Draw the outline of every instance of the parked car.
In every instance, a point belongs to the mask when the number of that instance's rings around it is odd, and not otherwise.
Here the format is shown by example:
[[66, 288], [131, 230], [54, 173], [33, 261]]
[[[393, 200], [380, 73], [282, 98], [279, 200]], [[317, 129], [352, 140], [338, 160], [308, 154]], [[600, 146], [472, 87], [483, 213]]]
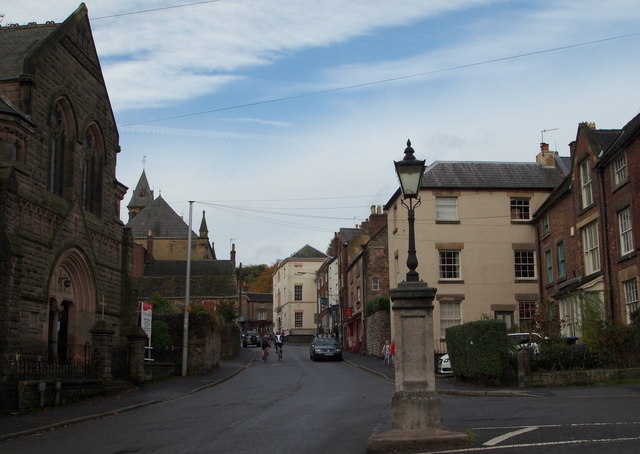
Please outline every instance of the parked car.
[[438, 361], [437, 372], [440, 374], [448, 374], [452, 373], [450, 358], [448, 354], [444, 354], [444, 355], [440, 357]]
[[242, 335], [242, 343], [243, 347], [247, 348], [250, 344], [251, 345], [259, 346], [260, 344], [261, 339], [259, 333], [256, 331], [248, 331]]
[[534, 354], [538, 354], [540, 350], [540, 344], [544, 338], [540, 334], [536, 333], [508, 333], [507, 335], [508, 339], [513, 351], [518, 352], [516, 351], [522, 348], [531, 348]]
[[340, 361], [343, 359], [342, 354], [342, 349], [340, 344], [334, 337], [328, 336], [316, 336], [313, 340], [310, 346], [310, 358], [313, 362], [319, 359], [332, 359]]

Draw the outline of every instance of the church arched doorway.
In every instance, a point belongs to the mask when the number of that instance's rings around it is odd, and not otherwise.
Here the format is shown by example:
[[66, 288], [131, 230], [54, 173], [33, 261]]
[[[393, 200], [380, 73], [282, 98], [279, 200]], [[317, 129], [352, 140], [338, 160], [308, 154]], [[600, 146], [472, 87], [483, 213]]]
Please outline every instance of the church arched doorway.
[[64, 362], [77, 359], [87, 359], [87, 350], [91, 343], [91, 337], [90, 330], [95, 323], [96, 301], [96, 287], [91, 265], [86, 256], [80, 249], [74, 247], [63, 252], [58, 259], [53, 269], [49, 285], [49, 318], [47, 335], [49, 360], [53, 362]]

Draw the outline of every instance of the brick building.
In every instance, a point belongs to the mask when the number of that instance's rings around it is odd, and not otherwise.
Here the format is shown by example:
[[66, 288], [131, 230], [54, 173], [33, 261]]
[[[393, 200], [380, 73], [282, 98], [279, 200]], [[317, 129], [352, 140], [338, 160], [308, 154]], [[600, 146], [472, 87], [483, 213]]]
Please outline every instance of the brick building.
[[0, 355], [5, 373], [9, 359], [35, 357], [53, 362], [88, 357], [92, 348], [91, 329], [98, 320], [115, 332], [116, 344], [133, 316], [129, 310], [127, 284], [130, 245], [119, 217], [119, 206], [127, 188], [116, 180], [116, 157], [119, 150], [119, 137], [92, 35], [86, 7], [82, 4], [64, 23], [0, 26], [0, 198]]
[[624, 128], [599, 130], [593, 123], [581, 123], [578, 128], [576, 140], [570, 144], [572, 171], [534, 215], [540, 255], [541, 295], [543, 300], [552, 302], [556, 307], [563, 335], [580, 337], [583, 333], [582, 326], [585, 310], [597, 309], [609, 320], [625, 323], [629, 321], [631, 313], [639, 308], [637, 284], [638, 277], [637, 234], [633, 228], [640, 220], [639, 210], [634, 201], [638, 200], [640, 161], [640, 116], [636, 116]]

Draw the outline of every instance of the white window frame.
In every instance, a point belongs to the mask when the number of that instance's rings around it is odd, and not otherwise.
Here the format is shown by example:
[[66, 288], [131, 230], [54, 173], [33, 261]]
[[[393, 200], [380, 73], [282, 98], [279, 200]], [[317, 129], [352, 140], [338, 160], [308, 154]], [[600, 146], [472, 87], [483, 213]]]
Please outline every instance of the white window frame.
[[441, 338], [444, 339], [446, 338], [446, 328], [453, 326], [457, 326], [461, 324], [461, 301], [440, 301], [440, 320]]
[[439, 250], [439, 280], [461, 280], [461, 263], [460, 250]]
[[297, 328], [303, 328], [304, 326], [304, 313], [300, 311], [298, 311], [294, 313], [294, 327]]
[[572, 295], [565, 298], [560, 299], [559, 304], [559, 316], [562, 323], [561, 325], [562, 335], [566, 337], [581, 337], [582, 335], [581, 323], [582, 319], [582, 308], [579, 299], [576, 295]]
[[294, 301], [303, 301], [303, 286], [300, 284], [295, 284], [294, 287]]
[[515, 279], [520, 280], [536, 280], [536, 267], [535, 250], [520, 250], [514, 250], [514, 269]]
[[597, 222], [593, 222], [583, 227], [581, 231], [583, 244], [583, 253], [585, 272], [585, 276], [596, 272], [600, 270], [600, 259], [599, 248], [598, 229]]
[[623, 282], [623, 292], [626, 306], [627, 310], [627, 320], [629, 324], [631, 321], [631, 314], [636, 310], [640, 309], [640, 303], [638, 291], [638, 286], [637, 279], [634, 278]]
[[624, 182], [628, 180], [628, 176], [627, 157], [625, 151], [613, 160], [612, 167], [613, 178], [615, 186], [619, 185]]
[[589, 206], [593, 203], [592, 182], [590, 162], [587, 158], [580, 165], [580, 171], [582, 203], [582, 208], [585, 208]]
[[634, 246], [632, 224], [631, 207], [627, 206], [626, 208], [618, 212], [618, 229], [619, 233], [620, 255], [623, 256], [634, 251]]
[[537, 309], [535, 301], [518, 301], [518, 325], [521, 330], [532, 331], [534, 327], [536, 310]]
[[436, 221], [458, 221], [457, 197], [440, 196], [436, 196]]
[[510, 215], [512, 221], [528, 221], [531, 219], [531, 215], [530, 198], [526, 197], [510, 197]]
[[373, 291], [379, 291], [380, 289], [380, 280], [377, 278], [372, 278], [371, 285], [372, 292]]

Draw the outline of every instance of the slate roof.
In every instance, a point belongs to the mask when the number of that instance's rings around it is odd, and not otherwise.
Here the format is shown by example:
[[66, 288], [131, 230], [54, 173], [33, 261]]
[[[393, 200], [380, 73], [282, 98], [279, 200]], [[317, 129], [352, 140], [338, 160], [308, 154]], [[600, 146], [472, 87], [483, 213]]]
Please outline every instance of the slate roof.
[[541, 189], [552, 190], [561, 182], [564, 176], [561, 171], [553, 167], [546, 167], [538, 163], [471, 162], [449, 162], [437, 161], [426, 168], [422, 181], [422, 188], [488, 189]]
[[638, 114], [625, 125], [621, 130], [617, 130], [618, 133], [613, 141], [612, 140], [607, 148], [602, 149], [606, 151], [602, 159], [604, 163], [620, 149], [626, 145], [631, 140], [637, 137], [640, 133], [640, 114]]
[[249, 301], [253, 302], [272, 303], [273, 301], [273, 294], [271, 293], [265, 293], [247, 292], [246, 294]]
[[[191, 265], [191, 276], [205, 275], [207, 276], [236, 274], [235, 273], [231, 260], [192, 260]], [[145, 265], [144, 276], [154, 276], [158, 277], [163, 276], [186, 275], [186, 260], [157, 260], [152, 263]]]
[[58, 28], [61, 24], [35, 24], [23, 26], [6, 26], [0, 27], [0, 62], [0, 80], [11, 80], [16, 79], [25, 72], [24, 67], [24, 60], [46, 40], [46, 38]]
[[303, 247], [290, 256], [293, 258], [327, 258], [327, 255], [321, 252], [307, 244]]
[[[190, 296], [195, 297], [209, 297], [234, 296], [236, 292], [236, 283], [234, 266], [230, 260], [201, 260], [191, 262]], [[149, 297], [156, 292], [165, 297], [169, 298], [176, 297], [183, 298], [186, 292], [186, 260], [159, 260], [145, 266], [144, 277], [136, 279], [138, 290], [140, 297]]]
[[146, 172], [143, 170], [133, 193], [130, 201], [127, 207], [130, 208], [143, 208], [149, 205], [153, 200], [153, 192], [151, 189], [146, 176]]
[[[150, 228], [155, 238], [188, 238], [188, 225], [168, 204], [160, 195], [131, 219], [125, 226], [131, 229], [133, 238], [145, 238]], [[192, 229], [192, 239], [200, 238]]]

